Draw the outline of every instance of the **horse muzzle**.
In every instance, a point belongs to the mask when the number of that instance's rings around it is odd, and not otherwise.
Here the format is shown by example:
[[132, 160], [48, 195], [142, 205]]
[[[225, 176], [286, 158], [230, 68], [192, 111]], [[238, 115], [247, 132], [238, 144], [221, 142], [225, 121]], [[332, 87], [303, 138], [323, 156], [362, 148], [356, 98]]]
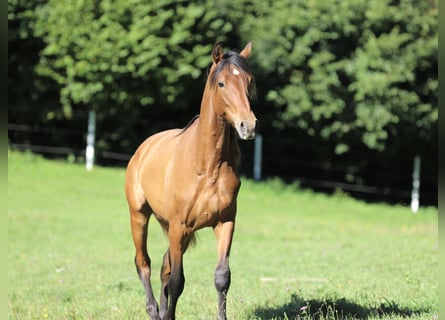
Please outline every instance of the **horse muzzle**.
[[250, 140], [255, 138], [255, 135], [256, 119], [254, 120], [242, 120], [238, 122], [235, 124], [235, 128], [239, 136], [242, 140]]

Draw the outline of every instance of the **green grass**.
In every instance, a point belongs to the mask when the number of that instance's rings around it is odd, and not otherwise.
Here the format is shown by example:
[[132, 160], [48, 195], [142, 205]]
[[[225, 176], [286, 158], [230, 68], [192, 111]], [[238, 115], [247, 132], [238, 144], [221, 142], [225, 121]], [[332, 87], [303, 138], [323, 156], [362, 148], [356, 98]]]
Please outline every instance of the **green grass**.
[[[423, 208], [415, 215], [407, 207], [362, 203], [343, 194], [328, 196], [283, 185], [277, 180], [261, 183], [244, 180], [239, 197], [237, 223], [231, 257], [232, 283], [228, 297], [228, 317], [234, 319], [436, 319], [438, 312], [438, 238], [437, 208]], [[9, 319], [146, 319], [144, 294], [133, 264], [134, 253], [124, 192], [124, 169], [97, 168], [88, 173], [82, 165], [46, 160], [34, 155], [8, 152], [8, 211]], [[198, 244], [185, 255], [186, 288], [178, 303], [177, 319], [214, 319], [216, 312], [216, 292], [213, 285], [213, 274], [216, 261], [216, 243], [211, 229], [203, 229], [198, 234]], [[152, 282], [158, 296], [159, 290], [159, 272], [162, 255], [168, 244], [157, 222], [152, 219], [149, 236], [149, 250], [154, 268]]]

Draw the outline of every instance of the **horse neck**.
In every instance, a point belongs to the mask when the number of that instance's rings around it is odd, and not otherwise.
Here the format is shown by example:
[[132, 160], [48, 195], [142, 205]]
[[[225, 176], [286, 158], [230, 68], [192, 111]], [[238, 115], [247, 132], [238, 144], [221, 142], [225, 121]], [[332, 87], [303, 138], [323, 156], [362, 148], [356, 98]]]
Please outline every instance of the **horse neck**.
[[212, 98], [212, 92], [207, 84], [204, 92], [201, 107], [198, 127], [197, 144], [196, 143], [197, 150], [196, 154], [197, 158], [197, 163], [202, 171], [212, 174], [214, 170], [217, 170], [222, 163], [227, 162], [232, 166], [236, 168], [239, 164], [240, 160], [240, 152], [237, 138], [230, 124], [215, 112], [214, 104], [215, 102]]

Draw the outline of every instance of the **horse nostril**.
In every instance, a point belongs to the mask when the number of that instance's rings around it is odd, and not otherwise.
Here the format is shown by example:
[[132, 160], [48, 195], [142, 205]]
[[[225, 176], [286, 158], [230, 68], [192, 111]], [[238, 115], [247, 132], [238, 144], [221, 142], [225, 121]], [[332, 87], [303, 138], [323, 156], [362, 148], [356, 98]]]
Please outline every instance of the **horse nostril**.
[[243, 121], [240, 123], [240, 127], [243, 128], [245, 127], [245, 125]]

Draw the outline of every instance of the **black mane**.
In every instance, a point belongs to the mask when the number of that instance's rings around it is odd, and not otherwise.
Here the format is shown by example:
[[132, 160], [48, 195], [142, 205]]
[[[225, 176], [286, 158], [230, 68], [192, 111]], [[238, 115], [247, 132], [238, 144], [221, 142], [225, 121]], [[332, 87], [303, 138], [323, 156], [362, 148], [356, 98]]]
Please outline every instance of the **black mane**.
[[196, 120], [199, 118], [199, 114], [197, 115], [195, 115], [189, 122], [177, 135], [178, 136], [185, 132], [188, 128], [190, 128], [195, 121]]

